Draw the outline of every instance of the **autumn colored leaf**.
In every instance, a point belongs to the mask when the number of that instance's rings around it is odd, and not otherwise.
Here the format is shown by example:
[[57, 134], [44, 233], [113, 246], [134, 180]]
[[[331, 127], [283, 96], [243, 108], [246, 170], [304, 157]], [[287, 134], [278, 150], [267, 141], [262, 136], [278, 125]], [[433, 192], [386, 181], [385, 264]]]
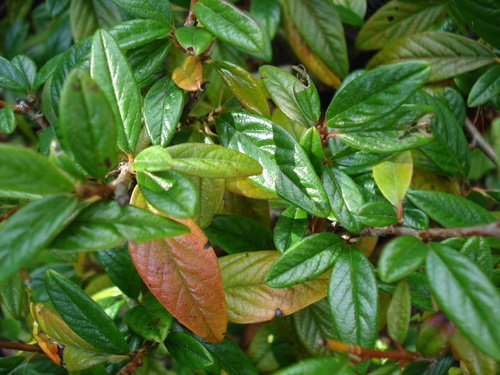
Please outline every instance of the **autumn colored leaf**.
[[201, 89], [201, 85], [203, 82], [203, 68], [201, 63], [199, 59], [195, 56], [188, 56], [184, 61], [181, 66], [178, 67], [173, 71], [172, 78], [176, 85], [180, 88], [189, 91], [197, 91]]
[[281, 254], [276, 251], [256, 251], [248, 253], [239, 253], [219, 258], [219, 261], [227, 304], [229, 322], [244, 324], [261, 322], [270, 320], [276, 316], [289, 315], [325, 297], [327, 293], [328, 274], [324, 274], [312, 280], [286, 288], [270, 288], [265, 283], [265, 274], [271, 265]]

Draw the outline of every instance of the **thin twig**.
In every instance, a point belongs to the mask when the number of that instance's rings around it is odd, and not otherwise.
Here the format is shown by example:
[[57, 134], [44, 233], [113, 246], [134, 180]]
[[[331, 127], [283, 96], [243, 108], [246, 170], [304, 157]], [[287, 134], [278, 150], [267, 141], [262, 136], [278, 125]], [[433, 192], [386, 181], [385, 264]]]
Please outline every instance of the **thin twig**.
[[464, 125], [464, 129], [472, 138], [472, 140], [495, 165], [497, 167], [499, 162], [498, 157], [495, 150], [485, 139], [477, 129], [472, 122], [467, 116]]
[[193, 5], [197, 3], [199, 1], [197, 0], [191, 0], [190, 5], [188, 16], [184, 25], [185, 26], [196, 26], [197, 21], [196, 16], [193, 10]]
[[142, 347], [131, 353], [131, 361], [124, 366], [116, 375], [129, 375], [136, 371], [138, 367], [139, 367], [143, 364], [143, 360], [145, 356], [149, 350], [155, 343], [152, 341], [146, 341], [142, 346]]
[[44, 353], [42, 349], [37, 345], [32, 345], [16, 342], [12, 342], [0, 341], [0, 348], [11, 349], [9, 350], [26, 351], [31, 352]]

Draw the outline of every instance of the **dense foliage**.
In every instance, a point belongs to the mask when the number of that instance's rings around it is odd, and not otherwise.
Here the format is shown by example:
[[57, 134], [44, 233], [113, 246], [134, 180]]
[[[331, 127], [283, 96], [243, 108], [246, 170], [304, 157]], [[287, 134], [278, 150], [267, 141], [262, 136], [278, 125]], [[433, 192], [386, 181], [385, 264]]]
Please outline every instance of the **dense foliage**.
[[500, 5], [497, 0], [376, 1], [356, 0], [47, 0], [5, 1], [1, 6], [0, 98], [0, 374], [259, 374], [457, 374], [496, 375], [500, 358], [500, 210], [500, 181], [497, 170], [500, 141]]

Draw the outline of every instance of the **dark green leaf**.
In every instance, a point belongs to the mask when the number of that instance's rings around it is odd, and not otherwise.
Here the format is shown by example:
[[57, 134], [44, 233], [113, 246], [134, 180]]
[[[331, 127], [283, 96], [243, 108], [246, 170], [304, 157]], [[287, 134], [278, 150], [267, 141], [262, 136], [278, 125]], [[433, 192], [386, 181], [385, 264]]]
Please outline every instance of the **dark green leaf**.
[[262, 172], [262, 166], [254, 159], [242, 153], [219, 145], [202, 143], [186, 143], [168, 147], [167, 150], [173, 158], [173, 168], [179, 172], [188, 175], [209, 178], [227, 178], [244, 177], [261, 174]]
[[196, 190], [192, 183], [185, 177], [181, 174], [172, 170], [153, 173], [147, 172], [139, 172], [137, 175], [137, 180], [143, 194], [151, 205], [160, 211], [168, 215], [179, 218], [186, 218], [191, 217], [196, 213], [198, 206], [198, 201], [196, 198]]
[[428, 30], [443, 13], [446, 7], [447, 1], [435, 1], [431, 2], [423, 1], [412, 1], [394, 0], [389, 2], [382, 7], [371, 17], [360, 31], [356, 40], [356, 45], [359, 50], [372, 50], [384, 48], [390, 43], [398, 39], [420, 31]]
[[482, 38], [497, 48], [500, 48], [500, 43], [498, 39], [498, 36], [500, 32], [500, 14], [497, 1], [495, 0], [458, 0], [455, 3], [461, 15], [470, 25], [473, 30]]
[[170, 355], [188, 368], [199, 369], [205, 368], [214, 364], [214, 359], [208, 350], [197, 340], [191, 336], [180, 332], [170, 332], [168, 335], [164, 343]]
[[92, 35], [98, 28], [108, 29], [122, 21], [122, 15], [118, 7], [113, 2], [102, 0], [72, 0], [69, 12], [70, 14], [70, 22], [71, 32], [74, 40], [77, 42]]
[[[150, 86], [152, 82], [156, 81], [156, 76], [152, 75], [161, 65], [164, 62], [172, 44], [172, 41], [168, 39], [160, 39], [128, 51], [126, 55], [128, 61], [134, 73], [134, 76], [140, 87]], [[152, 90], [150, 89], [148, 93]]]
[[238, 47], [252, 52], [259, 52], [263, 50], [265, 42], [263, 33], [257, 23], [248, 16], [239, 10], [233, 5], [225, 1], [215, 0], [200, 0], [194, 4], [193, 9], [198, 20], [209, 32], [221, 40]]
[[484, 104], [489, 101], [500, 93], [500, 65], [495, 65], [484, 73], [476, 82], [470, 91], [467, 103], [469, 107], [475, 107]]
[[323, 146], [322, 142], [321, 137], [317, 128], [313, 127], [309, 128], [300, 140], [300, 144], [306, 152], [317, 174], [321, 175], [322, 171], [323, 155]]
[[331, 233], [315, 233], [301, 240], [293, 245], [273, 263], [266, 273], [265, 281], [268, 286], [279, 288], [290, 286], [307, 281], [316, 277], [327, 271], [336, 261], [346, 242], [338, 235]]
[[131, 164], [132, 168], [137, 171], [156, 172], [161, 171], [168, 170], [173, 168], [173, 161], [171, 156], [168, 151], [158, 146], [152, 146], [145, 149], [139, 153]]
[[313, 81], [311, 80], [303, 66], [293, 67], [293, 69], [297, 71], [299, 75], [299, 79], [300, 85], [295, 85], [294, 90], [294, 95], [297, 102], [302, 111], [310, 121], [315, 121], [319, 120], [321, 113], [320, 100], [318, 92], [316, 87]]
[[337, 11], [340, 17], [343, 24], [346, 24], [358, 27], [362, 27], [364, 24], [364, 19], [359, 16], [351, 9], [348, 8], [343, 5], [335, 4], [336, 6]]
[[274, 373], [276, 375], [301, 375], [305, 374], [312, 375], [324, 375], [327, 368], [329, 373], [339, 375], [350, 375], [354, 374], [352, 366], [343, 358], [339, 357], [321, 357], [319, 358], [311, 358], [301, 361]]
[[363, 151], [358, 150], [349, 146], [346, 146], [341, 150], [333, 155], [331, 160], [335, 162], [336, 165], [348, 167], [354, 167], [372, 165], [378, 163], [384, 159], [389, 155], [380, 153], [374, 153]]
[[457, 227], [470, 226], [489, 223], [495, 221], [495, 217], [482, 207], [465, 198], [451, 194], [435, 191], [412, 190], [408, 192], [407, 196], [412, 203], [427, 214], [431, 218], [444, 227]]
[[20, 269], [40, 251], [46, 247], [49, 243], [71, 220], [76, 211], [77, 203], [75, 199], [62, 196], [50, 196], [43, 199], [31, 203], [25, 206], [14, 214], [0, 228], [0, 283]]
[[63, 55], [61, 54], [55, 56], [48, 61], [43, 66], [37, 74], [35, 78], [35, 81], [33, 85], [33, 91], [35, 91], [52, 76], [57, 68], [63, 57]]
[[276, 194], [317, 217], [326, 217], [329, 212], [327, 195], [305, 152], [289, 133], [278, 125], [266, 119], [241, 113], [229, 113], [217, 118], [217, 131], [221, 139], [221, 144], [244, 153], [258, 161], [264, 169], [264, 173], [260, 175], [249, 177], [256, 184]]
[[74, 283], [55, 271], [49, 269], [45, 275], [45, 285], [49, 296], [54, 306], [61, 317], [71, 329], [83, 339], [97, 348], [107, 353], [120, 354], [124, 354], [129, 352], [128, 346], [122, 334], [107, 314], [86, 294]]
[[356, 212], [356, 216], [359, 221], [368, 226], [377, 227], [381, 227], [388, 226], [393, 224], [398, 221], [395, 208], [387, 203], [381, 202], [369, 202], [360, 207], [360, 209]]
[[441, 309], [461, 331], [483, 351], [497, 360], [500, 360], [500, 332], [498, 328], [500, 324], [500, 296], [498, 291], [484, 273], [466, 257], [446, 246], [438, 243], [431, 243], [432, 251], [427, 252], [426, 271], [432, 293]]
[[174, 24], [174, 14], [168, 1], [160, 0], [113, 0], [116, 4], [134, 16], [142, 18], [155, 20], [169, 26]]
[[0, 56], [0, 87], [9, 90], [24, 92], [28, 90], [28, 83], [26, 82], [24, 74], [13, 64], [5, 58]]
[[378, 263], [378, 270], [380, 278], [385, 282], [390, 283], [398, 280], [410, 274], [423, 265], [427, 251], [427, 246], [415, 237], [406, 235], [404, 236], [400, 236], [392, 240], [385, 246]]
[[272, 232], [260, 222], [246, 217], [234, 215], [217, 215], [213, 217], [211, 225], [203, 230], [210, 241], [216, 244], [229, 254], [252, 251], [265, 250], [270, 250], [274, 249], [273, 236]]
[[46, 4], [47, 4], [48, 11], [51, 17], [56, 17], [60, 15], [68, 6], [70, 2], [70, 0], [48, 0]]
[[285, 210], [277, 220], [274, 230], [274, 242], [276, 246], [276, 249], [282, 253], [284, 252], [293, 245], [302, 239], [306, 233], [308, 225], [308, 217], [307, 212], [297, 207], [292, 205]]
[[405, 341], [408, 331], [411, 314], [411, 299], [409, 286], [407, 280], [403, 279], [398, 285], [391, 300], [387, 313], [387, 326], [390, 337], [397, 342], [402, 343]]
[[102, 90], [105, 96], [109, 102], [114, 115], [118, 131], [118, 144], [121, 149], [126, 152], [133, 152], [138, 138], [141, 124], [141, 97], [138, 86], [132, 72], [115, 39], [107, 32], [103, 30], [99, 30], [93, 37], [91, 57], [91, 73], [92, 77]]
[[153, 20], [134, 19], [119, 24], [108, 31], [118, 43], [121, 50], [126, 50], [146, 45], [158, 38], [163, 37], [171, 31], [171, 29], [163, 23]]
[[115, 163], [117, 158], [116, 143], [117, 139], [116, 128], [112, 111], [105, 96], [87, 72], [81, 69], [75, 69], [68, 76], [63, 86], [60, 105], [61, 130], [67, 145], [78, 163], [92, 176], [99, 180], [103, 179]]
[[50, 250], [71, 251], [94, 251], [117, 246], [126, 239], [130, 239], [136, 242], [141, 242], [188, 233], [188, 229], [183, 225], [134, 206], [119, 206], [116, 201], [101, 201], [91, 205], [82, 212], [49, 246]]
[[[427, 282], [426, 278], [424, 274], [417, 272], [415, 272], [406, 277], [408, 281], [410, 289], [411, 300], [413, 305], [424, 310], [430, 311], [434, 311], [433, 306], [431, 300], [431, 294]], [[396, 287], [395, 283], [391, 284], [385, 283], [381, 280], [377, 280], [379, 289], [389, 294], [394, 294]]]
[[432, 68], [432, 72], [429, 78], [429, 82], [440, 81], [467, 72], [471, 71], [494, 62], [494, 57], [493, 53], [481, 44], [471, 39], [450, 33], [429, 31], [411, 35], [401, 38], [387, 46], [372, 58], [366, 68], [371, 69], [377, 66], [397, 61], [413, 61], [418, 60], [430, 62]]
[[354, 247], [349, 247], [341, 252], [331, 274], [328, 290], [328, 301], [332, 318], [340, 341], [370, 348], [374, 346], [378, 330], [378, 294], [376, 281], [370, 263], [360, 250]]
[[209, 32], [203, 28], [199, 27], [180, 27], [175, 30], [175, 36], [180, 45], [197, 56], [204, 52], [213, 40], [214, 36]]
[[35, 78], [37, 73], [37, 67], [34, 61], [27, 56], [23, 55], [17, 55], [10, 61], [22, 74], [27, 85], [26, 88], [27, 91], [32, 92], [34, 91], [33, 87], [35, 82]]
[[1, 109], [0, 110], [0, 131], [7, 134], [11, 134], [15, 129], [16, 128], [15, 117], [14, 112], [10, 103], [6, 103], [5, 107]]
[[338, 169], [326, 166], [323, 175], [323, 182], [329, 198], [332, 213], [337, 221], [346, 229], [353, 233], [359, 232], [365, 225], [360, 222], [356, 216], [356, 212], [358, 212], [365, 203], [365, 202], [358, 185], [346, 174]]
[[257, 20], [261, 26], [267, 33], [267, 34], [271, 40], [274, 39], [280, 25], [281, 12], [281, 8], [278, 0], [263, 0], [251, 2], [250, 6], [250, 10], [253, 18]]
[[152, 143], [159, 146], [164, 147], [168, 146], [175, 133], [177, 126], [183, 110], [186, 96], [186, 92], [178, 87], [169, 76], [165, 76], [153, 85], [146, 95], [144, 102], [144, 115], [146, 127]]
[[215, 69], [226, 85], [231, 91], [235, 97], [239, 100], [242, 105], [252, 113], [263, 117], [270, 118], [270, 114], [269, 105], [262, 89], [255, 78], [246, 70], [233, 63], [222, 61], [217, 61], [212, 63]]
[[[25, 295], [25, 286], [24, 282], [19, 273], [16, 273], [3, 282], [0, 282], [0, 297], [2, 301], [2, 306], [7, 310], [9, 314], [12, 318], [17, 320], [21, 319], [21, 317], [23, 298]], [[1, 375], [1, 369], [0, 372]]]
[[[27, 360], [25, 363], [26, 357], [22, 356], [11, 356], [5, 357], [0, 358], [0, 375], [25, 374], [26, 374], [26, 370], [25, 365], [29, 362]], [[24, 372], [19, 371], [19, 368], [24, 365], [20, 365], [25, 361], [24, 368]]]
[[493, 265], [493, 261], [490, 247], [486, 239], [482, 237], [470, 237], [464, 244], [461, 248], [460, 251], [461, 254], [466, 256], [480, 268], [487, 276], [491, 278], [492, 274]]
[[452, 112], [459, 125], [464, 124], [466, 116], [466, 107], [464, 99], [461, 93], [456, 89], [452, 87], [445, 87], [442, 93], [443, 94], [437, 98], [446, 103]]

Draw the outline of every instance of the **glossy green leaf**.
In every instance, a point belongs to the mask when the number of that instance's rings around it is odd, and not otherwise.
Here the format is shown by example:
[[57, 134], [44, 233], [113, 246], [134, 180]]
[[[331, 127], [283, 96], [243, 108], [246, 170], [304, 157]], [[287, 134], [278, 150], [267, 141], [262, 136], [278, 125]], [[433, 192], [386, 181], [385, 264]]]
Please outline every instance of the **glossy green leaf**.
[[196, 339], [186, 334], [179, 332], [170, 332], [168, 335], [164, 343], [171, 356], [175, 359], [188, 368], [199, 369], [205, 368], [214, 364], [214, 360], [208, 350]]
[[255, 220], [246, 217], [235, 215], [217, 215], [213, 217], [211, 225], [203, 230], [210, 241], [216, 244], [229, 254], [232, 254], [245, 252], [263, 250], [270, 250], [274, 249], [273, 236], [272, 232], [265, 226], [261, 223]]
[[335, 0], [334, 3], [336, 6], [337, 11], [340, 17], [343, 24], [347, 24], [350, 25], [357, 27], [362, 27], [364, 24], [364, 19], [359, 16], [351, 9], [350, 8], [345, 6], [346, 5], [339, 5]]
[[36, 91], [43, 84], [53, 75], [61, 60], [64, 55], [60, 54], [53, 57], [42, 66], [40, 70], [37, 74], [33, 86], [33, 91]]
[[145, 149], [139, 153], [131, 164], [132, 168], [137, 171], [150, 172], [155, 172], [167, 170], [173, 168], [173, 161], [171, 156], [168, 151], [158, 146], [153, 146]]
[[281, 9], [280, 5], [279, 0], [262, 0], [260, 1], [252, 2], [250, 5], [250, 11], [254, 19], [258, 21], [258, 22], [265, 31], [270, 39], [273, 40], [279, 28], [280, 24]]
[[181, 174], [173, 170], [152, 173], [148, 172], [139, 172], [137, 175], [137, 180], [142, 192], [150, 204], [157, 209], [162, 212], [173, 217], [184, 218], [192, 217], [197, 211], [198, 203], [196, 196], [196, 190], [192, 183], [185, 177]]
[[348, 72], [347, 48], [342, 25], [340, 17], [333, 2], [326, 2], [318, 0], [313, 0], [305, 2], [298, 0], [293, 0], [281, 3], [289, 13], [293, 23], [298, 32], [312, 52], [336, 75], [342, 78], [346, 76]]
[[386, 65], [362, 74], [348, 83], [343, 89], [338, 92], [328, 107], [326, 114], [327, 126], [337, 128], [355, 127], [381, 119], [395, 110], [409, 97], [425, 83], [431, 72], [429, 64], [425, 62], [403, 62]]
[[60, 274], [53, 270], [48, 270], [45, 276], [45, 285], [49, 296], [54, 306], [63, 319], [73, 331], [86, 341], [106, 353], [121, 354], [128, 353], [129, 349], [127, 344], [122, 334], [117, 327], [105, 312], [86, 294], [74, 283]]
[[483, 237], [476, 237], [469, 237], [460, 250], [461, 254], [466, 256], [482, 270], [488, 277], [492, 276], [493, 265], [493, 260], [491, 250], [486, 239]]
[[117, 202], [108, 200], [96, 202], [84, 210], [49, 246], [50, 250], [71, 251], [94, 251], [117, 246], [126, 239], [130, 239], [136, 242], [144, 242], [159, 238], [179, 235], [189, 232], [186, 227], [169, 219], [153, 214], [145, 210], [132, 206], [119, 206]]
[[423, 265], [427, 251], [427, 247], [417, 238], [412, 236], [404, 235], [391, 240], [384, 248], [378, 263], [378, 270], [380, 278], [385, 282], [390, 283], [398, 280], [410, 274]]
[[442, 95], [438, 96], [438, 99], [446, 103], [452, 112], [459, 125], [460, 124], [464, 124], [466, 116], [466, 105], [463, 97], [461, 93], [456, 89], [452, 87], [445, 87], [442, 93]]
[[384, 48], [390, 43], [402, 37], [422, 31], [430, 29], [436, 21], [443, 13], [446, 7], [447, 1], [435, 1], [430, 3], [425, 1], [411, 1], [393, 0], [377, 10], [377, 12], [371, 17], [360, 31], [356, 40], [356, 47], [361, 50], [372, 50]]
[[246, 70], [235, 64], [225, 61], [214, 61], [213, 66], [226, 85], [243, 106], [252, 113], [263, 117], [270, 118], [270, 114], [269, 105], [265, 96], [265, 94], [255, 78]]
[[[434, 311], [433, 305], [431, 301], [431, 295], [426, 278], [424, 274], [418, 272], [414, 272], [406, 277], [408, 281], [410, 289], [411, 300], [413, 305], [421, 309], [428, 311]], [[380, 280], [377, 280], [379, 289], [389, 294], [394, 294], [395, 290], [397, 286], [396, 283], [389, 284], [384, 282]]]
[[174, 24], [174, 14], [171, 8], [169, 1], [157, 0], [113, 0], [116, 4], [129, 13], [134, 16], [142, 18], [155, 20], [169, 26]]
[[378, 187], [384, 196], [391, 204], [400, 209], [401, 208], [402, 201], [410, 185], [413, 173], [413, 163], [411, 151], [406, 151], [399, 153], [393, 154], [379, 163], [372, 166], [373, 176]]
[[325, 369], [327, 369], [330, 373], [338, 375], [352, 375], [354, 372], [352, 367], [344, 358], [338, 357], [322, 357], [320, 358], [309, 358], [273, 373], [276, 375], [300, 375], [304, 374], [313, 375], [320, 375], [325, 374]]
[[172, 80], [169, 76], [165, 76], [153, 85], [146, 95], [144, 102], [144, 117], [147, 130], [152, 143], [158, 146], [167, 147], [174, 135], [183, 110], [186, 96], [185, 91], [179, 88]]
[[16, 127], [15, 118], [14, 112], [11, 105], [8, 103], [6, 103], [5, 107], [1, 109], [0, 110], [0, 131], [6, 134], [10, 134], [13, 133]]
[[500, 44], [497, 37], [500, 31], [499, 21], [500, 19], [500, 14], [496, 0], [482, 0], [478, 1], [466, 0], [459, 0], [455, 3], [461, 15], [479, 36], [497, 48], [500, 48]]
[[187, 50], [191, 52], [195, 55], [199, 55], [204, 52], [213, 40], [214, 36], [209, 32], [205, 29], [200, 27], [180, 27], [175, 30], [175, 36], [179, 44]]
[[281, 288], [286, 287], [300, 283], [316, 278], [328, 270], [334, 264], [345, 245], [345, 241], [338, 235], [331, 233], [317, 233], [306, 237], [293, 245], [273, 263], [266, 273], [265, 279], [266, 285], [276, 288]]
[[140, 305], [134, 307], [126, 312], [124, 317], [125, 321], [130, 328], [144, 339], [154, 341], [159, 343], [163, 342], [169, 333], [174, 319], [172, 315], [156, 298], [153, 294], [147, 293], [143, 298]]
[[3, 282], [0, 282], [0, 297], [2, 301], [2, 305], [12, 318], [17, 320], [21, 319], [22, 305], [25, 294], [25, 286], [24, 282], [19, 273], [16, 273]]
[[342, 171], [333, 167], [325, 166], [323, 176], [323, 182], [329, 198], [332, 213], [340, 224], [347, 230], [354, 233], [358, 232], [365, 226], [356, 218], [356, 213], [365, 203], [359, 187], [349, 176]]
[[314, 83], [310, 78], [307, 73], [304, 67], [300, 66], [301, 67], [292, 67], [299, 75], [299, 79], [300, 85], [295, 85], [294, 90], [294, 94], [298, 104], [301, 109], [306, 116], [310, 121], [318, 121], [320, 117], [321, 113], [320, 100], [319, 96], [318, 91]]
[[436, 191], [412, 190], [408, 192], [407, 196], [412, 203], [427, 214], [432, 219], [444, 227], [457, 227], [470, 226], [489, 223], [495, 221], [495, 217], [481, 206], [465, 198], [451, 194]]
[[370, 165], [376, 164], [384, 159], [388, 156], [387, 154], [375, 153], [357, 150], [354, 147], [347, 146], [342, 149], [334, 154], [331, 159], [336, 165], [348, 167], [354, 167]]
[[484, 104], [489, 101], [500, 93], [500, 65], [495, 65], [483, 74], [476, 82], [470, 91], [467, 103], [469, 107], [475, 107]]
[[0, 374], [3, 375], [8, 375], [12, 374], [15, 369], [20, 367], [26, 359], [24, 356], [7, 356], [9, 357], [4, 357], [0, 358]]
[[390, 337], [397, 342], [402, 343], [405, 341], [408, 331], [411, 314], [411, 300], [410, 291], [407, 280], [403, 279], [397, 286], [389, 306], [387, 314], [387, 326]]
[[116, 41], [107, 31], [100, 30], [93, 36], [91, 56], [91, 74], [93, 79], [100, 87], [111, 106], [117, 126], [118, 138], [118, 145], [123, 151], [131, 153], [134, 150], [139, 134], [141, 123], [141, 97], [138, 86], [130, 67], [119, 47]]
[[100, 180], [104, 178], [116, 161], [117, 157], [116, 141], [117, 141], [116, 127], [112, 111], [105, 96], [87, 72], [81, 69], [75, 69], [68, 76], [63, 86], [60, 104], [61, 129], [66, 143], [78, 163], [86, 170], [88, 174]]
[[28, 83], [26, 82], [24, 74], [13, 64], [5, 58], [0, 56], [0, 87], [9, 90], [24, 92], [28, 90]]
[[129, 254], [128, 244], [126, 243], [120, 247], [102, 250], [94, 253], [101, 267], [105, 270], [106, 274], [117, 287], [131, 298], [138, 298], [143, 286], [142, 280], [138, 274], [133, 264]]
[[199, 203], [197, 213], [192, 217], [202, 230], [210, 225], [214, 216], [218, 213], [223, 203], [223, 198], [226, 185], [226, 180], [217, 178], [204, 178], [193, 176], [187, 176], [190, 181], [194, 185], [197, 192], [197, 199]]
[[72, 0], [71, 5], [69, 10], [71, 33], [75, 42], [79, 41], [94, 34], [95, 31], [100, 28], [108, 29], [122, 21], [122, 15], [119, 8], [112, 2], [100, 0]]
[[25, 266], [26, 262], [34, 257], [50, 243], [57, 235], [72, 219], [77, 209], [77, 200], [63, 196], [50, 196], [45, 198], [31, 203], [23, 207], [8, 219], [0, 228], [0, 283]]
[[317, 128], [313, 127], [309, 128], [300, 140], [300, 144], [306, 152], [317, 174], [321, 175], [322, 171], [323, 161], [323, 146], [321, 137]]
[[259, 73], [262, 78], [262, 82], [274, 103], [282, 110], [284, 114], [294, 121], [303, 126], [308, 128], [313, 124], [311, 120], [309, 120], [301, 108], [295, 96], [295, 92], [303, 88], [303, 85], [296, 77], [277, 67], [269, 65], [264, 65], [259, 68]]
[[193, 9], [199, 22], [212, 34], [223, 41], [248, 51], [255, 52], [261, 52], [264, 48], [264, 35], [257, 23], [230, 3], [222, 0], [200, 0], [194, 4]]
[[[168, 39], [159, 39], [143, 46], [127, 51], [126, 57], [134, 73], [134, 76], [140, 88], [151, 85], [151, 80], [156, 80], [156, 76], [154, 76], [154, 72], [158, 69], [165, 60], [168, 53], [172, 45], [172, 41]], [[150, 89], [148, 93], [152, 90]]]
[[494, 56], [492, 52], [478, 42], [462, 36], [444, 32], [437, 32], [431, 31], [411, 35], [401, 38], [387, 46], [373, 57], [368, 64], [366, 68], [371, 69], [377, 66], [397, 61], [413, 61], [418, 60], [425, 61], [431, 64], [432, 71], [428, 79], [430, 82], [439, 81], [456, 76], [463, 73], [468, 72], [489, 64], [493, 62]]
[[302, 239], [306, 233], [308, 225], [308, 217], [307, 212], [297, 207], [292, 205], [285, 210], [277, 220], [274, 230], [274, 242], [277, 250], [282, 253]]
[[127, 50], [145, 45], [159, 38], [163, 37], [171, 31], [170, 27], [159, 21], [144, 19], [133, 19], [119, 24], [108, 31], [118, 43], [121, 50]]
[[374, 346], [378, 331], [378, 294], [376, 281], [370, 263], [360, 250], [354, 247], [349, 247], [341, 252], [333, 268], [328, 287], [328, 301], [332, 318], [340, 341], [370, 348]]
[[241, 113], [229, 113], [217, 118], [217, 131], [221, 139], [221, 143], [225, 146], [242, 152], [258, 161], [264, 169], [264, 174], [248, 178], [258, 185], [276, 194], [303, 209], [309, 213], [319, 217], [326, 217], [329, 212], [327, 195], [305, 152], [289, 133], [276, 124], [268, 120], [258, 117]]
[[34, 92], [33, 87], [35, 79], [37, 72], [37, 68], [36, 64], [32, 59], [27, 56], [23, 55], [18, 55], [12, 58], [11, 62], [19, 71], [23, 76], [26, 83], [26, 88], [28, 92]]
[[368, 202], [359, 208], [359, 209], [356, 213], [356, 217], [359, 221], [368, 226], [377, 227], [382, 227], [392, 225], [398, 221], [395, 208], [384, 202]]
[[446, 104], [439, 100], [435, 99], [430, 95], [422, 91], [418, 91], [410, 100], [415, 103], [429, 105], [434, 108], [434, 117], [430, 123], [430, 129], [434, 136], [433, 141], [428, 145], [420, 150], [440, 168], [446, 172], [463, 177], [466, 177], [470, 168], [470, 153], [468, 143], [463, 132], [462, 127], [456, 120], [453, 114]]
[[446, 246], [436, 243], [431, 244], [432, 251], [428, 252], [426, 264], [426, 273], [432, 293], [441, 309], [460, 330], [483, 351], [496, 359], [500, 361], [500, 331], [496, 328], [500, 327], [500, 296], [498, 291], [484, 273], [466, 257]]

